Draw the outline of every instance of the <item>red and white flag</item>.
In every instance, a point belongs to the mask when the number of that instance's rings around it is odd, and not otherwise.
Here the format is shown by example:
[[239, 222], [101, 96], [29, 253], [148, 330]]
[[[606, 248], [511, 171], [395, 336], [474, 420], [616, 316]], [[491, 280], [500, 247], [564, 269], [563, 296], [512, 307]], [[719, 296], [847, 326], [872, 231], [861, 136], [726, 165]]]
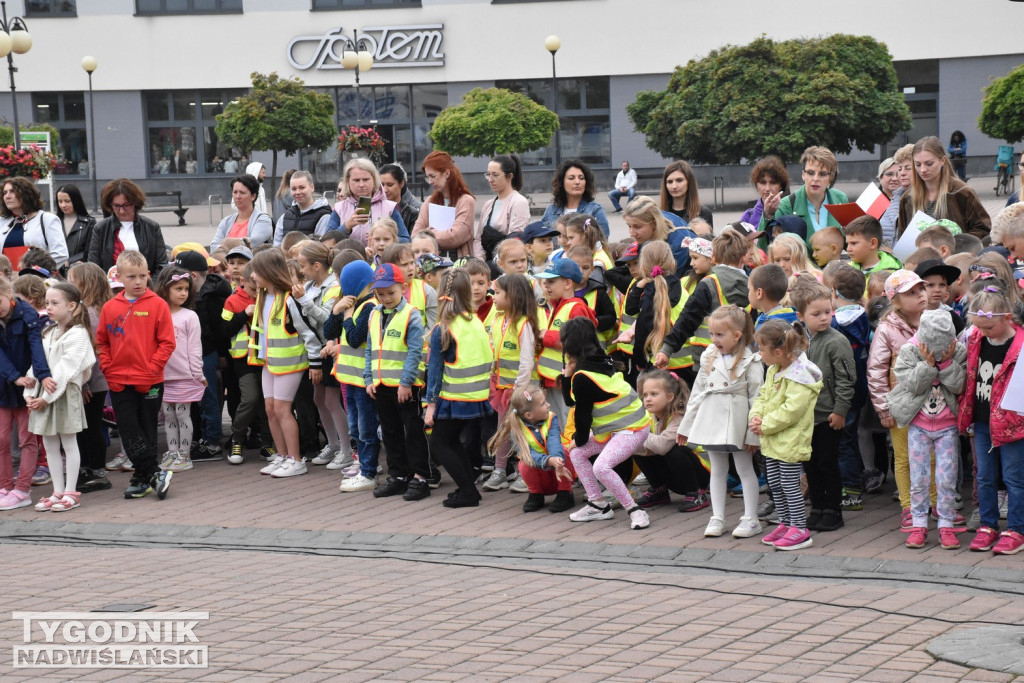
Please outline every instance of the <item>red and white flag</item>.
[[865, 213], [879, 220], [890, 204], [890, 200], [885, 196], [875, 184], [871, 183], [866, 188], [857, 200], [856, 203]]

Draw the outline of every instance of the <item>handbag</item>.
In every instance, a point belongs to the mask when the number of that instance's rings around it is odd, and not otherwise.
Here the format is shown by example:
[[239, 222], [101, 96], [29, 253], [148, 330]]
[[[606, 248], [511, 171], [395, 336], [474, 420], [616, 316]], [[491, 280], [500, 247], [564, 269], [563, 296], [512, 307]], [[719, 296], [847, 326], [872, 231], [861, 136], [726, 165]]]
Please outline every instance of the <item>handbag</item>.
[[506, 234], [491, 226], [491, 220], [494, 210], [494, 203], [492, 203], [491, 208], [481, 232], [481, 245], [484, 250], [487, 262], [492, 259], [494, 251], [498, 243], [507, 238]]

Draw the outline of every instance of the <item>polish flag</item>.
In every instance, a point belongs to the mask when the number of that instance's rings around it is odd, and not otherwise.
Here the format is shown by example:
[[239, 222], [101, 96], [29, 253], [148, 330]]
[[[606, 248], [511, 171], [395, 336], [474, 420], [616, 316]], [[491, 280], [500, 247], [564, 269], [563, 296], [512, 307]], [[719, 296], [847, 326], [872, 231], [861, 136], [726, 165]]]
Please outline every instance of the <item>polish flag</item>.
[[871, 183], [866, 188], [857, 200], [856, 203], [865, 213], [879, 220], [890, 204], [890, 200], [885, 196], [875, 184]]

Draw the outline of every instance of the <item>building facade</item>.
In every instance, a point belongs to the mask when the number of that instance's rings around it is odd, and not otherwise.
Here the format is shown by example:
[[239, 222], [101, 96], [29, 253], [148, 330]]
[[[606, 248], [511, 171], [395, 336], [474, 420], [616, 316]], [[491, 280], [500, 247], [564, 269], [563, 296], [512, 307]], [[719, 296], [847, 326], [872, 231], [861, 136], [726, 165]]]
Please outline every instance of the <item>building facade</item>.
[[[97, 176], [100, 182], [120, 176], [136, 179], [147, 189], [182, 189], [188, 203], [205, 202], [209, 194], [229, 195], [225, 179], [243, 170], [249, 160], [217, 139], [214, 118], [232, 99], [246, 91], [253, 71], [299, 77], [335, 100], [337, 125], [375, 125], [388, 142], [387, 156], [414, 173], [432, 147], [427, 133], [436, 114], [474, 88], [504, 87], [523, 92], [555, 110], [551, 57], [544, 38], [557, 34], [562, 44], [556, 55], [562, 158], [583, 158], [610, 184], [620, 161], [629, 160], [635, 168], [661, 168], [666, 161], [647, 147], [624, 113], [638, 90], [664, 89], [673, 68], [726, 43], [743, 44], [763, 34], [777, 40], [839, 32], [872, 35], [888, 45], [914, 118], [914, 129], [891, 145], [932, 133], [946, 141], [956, 128], [968, 136], [971, 174], [990, 168], [999, 144], [976, 130], [983, 86], [1024, 61], [1024, 53], [1007, 54], [1014, 42], [992, 40], [998, 27], [1022, 24], [1024, 4], [998, 0], [985, 3], [984, 11], [968, 12], [962, 0], [865, 1], [840, 13], [807, 0], [776, 3], [770, 11], [754, 0], [703, 2], [694, 0], [12, 0], [8, 14], [24, 17], [34, 42], [30, 52], [15, 56], [19, 120], [50, 123], [60, 130], [58, 181], [88, 183], [90, 138], [87, 78], [79, 63], [88, 54], [99, 62], [92, 81]], [[330, 187], [338, 172], [336, 150], [279, 160], [279, 169], [300, 166], [314, 170], [318, 184]], [[550, 147], [523, 155], [531, 190], [548, 186], [555, 153]], [[844, 160], [844, 177], [872, 176], [882, 150], [854, 153]], [[342, 55], [355, 38], [374, 58], [373, 68], [359, 74], [342, 66]], [[729, 185], [746, 183], [747, 169], [741, 167], [698, 169], [698, 176], [722, 175]], [[458, 159], [474, 188], [482, 188], [486, 159]], [[0, 117], [10, 121], [14, 104], [8, 91], [0, 93]], [[269, 166], [270, 154], [254, 155]]]

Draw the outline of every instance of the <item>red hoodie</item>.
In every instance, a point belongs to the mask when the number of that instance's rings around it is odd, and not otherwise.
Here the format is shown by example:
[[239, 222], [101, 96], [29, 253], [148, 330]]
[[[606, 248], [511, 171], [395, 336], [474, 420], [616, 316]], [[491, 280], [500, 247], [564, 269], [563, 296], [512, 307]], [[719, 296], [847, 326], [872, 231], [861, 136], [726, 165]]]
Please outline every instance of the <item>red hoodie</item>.
[[104, 305], [99, 318], [96, 335], [96, 347], [99, 364], [112, 391], [122, 391], [128, 385], [145, 394], [154, 384], [163, 383], [164, 367], [175, 349], [175, 337], [173, 323], [167, 303], [148, 288], [145, 293], [133, 302], [126, 299], [123, 292]]

